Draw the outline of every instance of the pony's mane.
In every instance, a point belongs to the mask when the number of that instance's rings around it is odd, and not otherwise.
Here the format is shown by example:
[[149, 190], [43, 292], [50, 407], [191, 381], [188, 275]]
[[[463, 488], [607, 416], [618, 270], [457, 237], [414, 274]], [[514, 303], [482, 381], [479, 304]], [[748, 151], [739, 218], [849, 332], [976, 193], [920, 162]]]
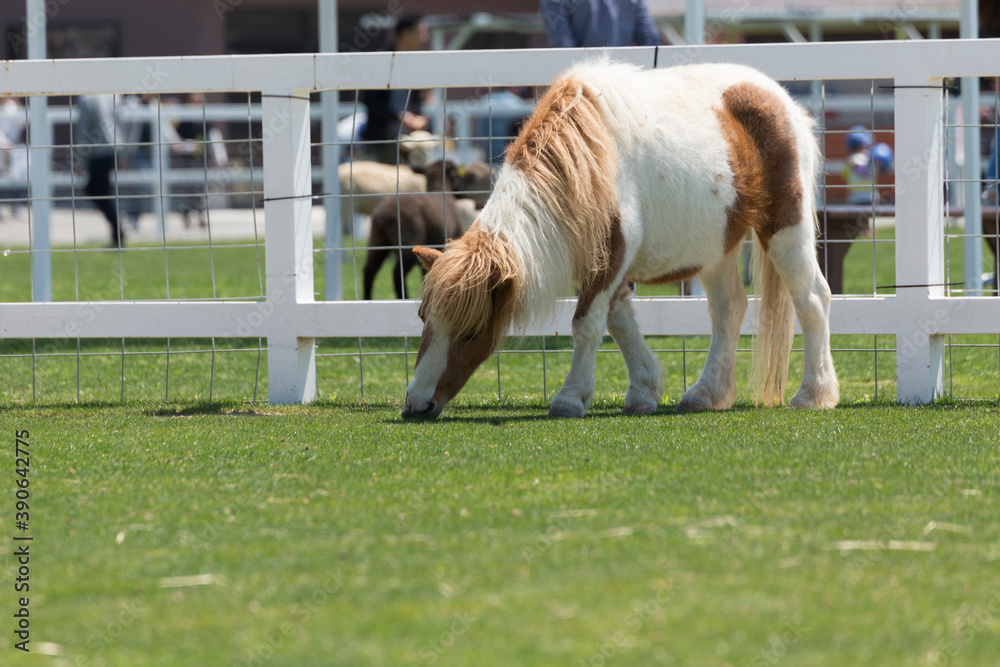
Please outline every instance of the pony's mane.
[[590, 274], [606, 270], [609, 261], [607, 243], [612, 218], [617, 210], [616, 185], [618, 158], [614, 140], [602, 117], [600, 109], [600, 92], [571, 75], [556, 81], [542, 98], [520, 134], [507, 150], [506, 162], [523, 174], [552, 214], [567, 239], [573, 259], [575, 279], [582, 283]]
[[519, 322], [524, 312], [524, 283], [520, 260], [509, 243], [499, 235], [483, 230], [477, 222], [461, 237], [450, 242], [425, 277], [420, 313], [448, 323], [450, 329], [457, 335], [488, 335], [496, 348], [503, 339], [511, 322]]

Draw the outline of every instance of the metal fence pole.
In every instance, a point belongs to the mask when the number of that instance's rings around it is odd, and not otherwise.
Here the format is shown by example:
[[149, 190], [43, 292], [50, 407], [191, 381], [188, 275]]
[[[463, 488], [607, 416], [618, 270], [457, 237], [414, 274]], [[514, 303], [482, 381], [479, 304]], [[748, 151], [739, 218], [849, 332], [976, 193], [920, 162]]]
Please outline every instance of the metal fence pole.
[[[325, 217], [325, 237], [324, 246], [326, 250], [324, 260], [325, 300], [339, 300], [343, 299], [342, 253], [339, 249], [342, 245], [344, 224], [353, 234], [353, 220], [341, 220], [340, 194], [338, 172], [341, 150], [335, 143], [338, 139], [338, 91], [321, 92], [322, 183], [325, 196], [323, 202]], [[338, 51], [337, 0], [319, 0], [319, 31], [320, 51], [332, 53]]]
[[[980, 98], [979, 91], [979, 78], [962, 78], [961, 103], [963, 120], [964, 158], [963, 176], [964, 184], [964, 236], [965, 282], [966, 294], [970, 296], [982, 296], [982, 250], [981, 175], [981, 157], [979, 115]], [[977, 0], [961, 0], [960, 37], [965, 39], [978, 37]]]
[[[32, 300], [48, 302], [53, 300], [52, 283], [51, 250], [49, 223], [52, 191], [50, 180], [51, 160], [52, 130], [48, 117], [48, 101], [46, 96], [35, 96], [28, 99], [29, 113], [29, 130], [27, 134], [29, 169], [29, 190], [31, 217], [31, 254]], [[28, 33], [28, 58], [40, 60], [47, 57], [47, 39], [46, 32], [47, 18], [44, 0], [26, 0], [26, 29]]]

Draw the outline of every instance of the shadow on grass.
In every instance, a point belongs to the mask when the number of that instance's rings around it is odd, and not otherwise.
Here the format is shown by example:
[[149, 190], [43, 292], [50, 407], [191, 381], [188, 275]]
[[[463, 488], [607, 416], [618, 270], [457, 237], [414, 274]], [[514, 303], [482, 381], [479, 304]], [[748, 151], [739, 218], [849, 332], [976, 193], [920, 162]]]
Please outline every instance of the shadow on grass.
[[[405, 420], [400, 417], [383, 420], [387, 424], [414, 424], [455, 423], [501, 425], [511, 423], [542, 422], [567, 420], [572, 422], [573, 418], [560, 418], [550, 420], [548, 416], [549, 403], [516, 404], [502, 403], [488, 406], [466, 405], [447, 406], [443, 414], [434, 420]], [[591, 407], [581, 419], [646, 419], [660, 417], [681, 417], [698, 413], [681, 412], [676, 409], [676, 405], [660, 405], [656, 411], [649, 415], [623, 415], [622, 404], [607, 403]], [[736, 405], [727, 413], [752, 410], [753, 406]]]
[[75, 413], [98, 412], [116, 412], [122, 414], [136, 413], [154, 417], [176, 417], [206, 415], [231, 416], [265, 416], [279, 413], [277, 408], [264, 403], [251, 403], [235, 400], [203, 400], [181, 403], [169, 403], [145, 401], [80, 401], [16, 402], [0, 404], [0, 413], [22, 411], [32, 411], [40, 416], [63, 415], [71, 416]]
[[[446, 424], [451, 423], [501, 425], [512, 423], [538, 422], [549, 421], [547, 414], [549, 407], [547, 402], [521, 404], [511, 403], [500, 403], [492, 405], [448, 405], [441, 416], [433, 420], [404, 420], [399, 415], [382, 421], [386, 424]], [[622, 404], [606, 403], [591, 407], [582, 419], [611, 419], [694, 418], [700, 415], [716, 415], [721, 417], [728, 414], [743, 414], [761, 411], [787, 411], [790, 415], [799, 411], [789, 406], [770, 408], [759, 407], [749, 402], [740, 401], [727, 410], [689, 412], [677, 410], [677, 403], [661, 404], [655, 412], [649, 415], [622, 415]], [[958, 400], [943, 398], [932, 404], [915, 406], [902, 406], [889, 399], [880, 399], [876, 401], [856, 401], [839, 405], [833, 410], [884, 409], [950, 410], [978, 410], [984, 407], [1000, 407], [1000, 400]], [[817, 413], [817, 411], [804, 411], [803, 414]]]
[[[321, 399], [304, 406], [285, 406], [271, 405], [265, 401], [255, 402], [235, 399], [205, 400], [170, 403], [150, 401], [90, 401], [0, 402], [0, 414], [29, 411], [38, 416], [64, 416], [95, 411], [127, 413], [131, 412], [154, 417], [187, 417], [200, 416], [247, 417], [344, 411], [357, 413], [390, 412], [381, 422], [387, 424], [420, 423], [424, 420], [403, 420], [400, 415], [401, 406], [391, 399], [351, 401]], [[441, 416], [429, 423], [458, 423], [499, 425], [518, 422], [548, 421], [549, 401], [540, 399], [517, 401], [449, 404]], [[1000, 408], [1000, 399], [956, 399], [944, 397], [929, 405], [903, 406], [890, 399], [844, 401], [835, 410], [884, 409], [931, 410], [979, 410], [985, 407]], [[632, 419], [693, 416], [701, 413], [678, 412], [675, 402], [660, 405], [653, 414], [645, 416], [623, 416], [621, 402], [606, 400], [593, 405], [582, 419]], [[747, 401], [740, 401], [728, 410], [711, 414], [744, 413], [761, 410], [794, 410], [790, 408], [760, 408]]]

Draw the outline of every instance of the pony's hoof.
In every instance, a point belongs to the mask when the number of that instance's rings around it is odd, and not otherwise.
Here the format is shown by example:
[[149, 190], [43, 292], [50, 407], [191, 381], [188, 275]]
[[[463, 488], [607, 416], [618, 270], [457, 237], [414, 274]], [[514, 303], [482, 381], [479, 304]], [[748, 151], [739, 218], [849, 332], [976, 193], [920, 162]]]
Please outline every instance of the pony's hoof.
[[697, 412], [711, 410], [711, 405], [695, 399], [682, 398], [678, 404], [676, 410], [678, 412]]
[[692, 387], [681, 398], [676, 409], [679, 412], [691, 412], [712, 410], [714, 406], [711, 397], [706, 395]]
[[790, 405], [792, 408], [805, 409], [830, 409], [836, 407], [839, 401], [839, 391], [827, 392], [820, 394], [819, 392], [809, 391], [803, 388], [791, 400]]
[[557, 398], [552, 401], [548, 414], [548, 418], [580, 418], [584, 416], [585, 412], [585, 408], [582, 402], [578, 401], [569, 401]]
[[627, 416], [646, 415], [654, 413], [658, 406], [658, 401], [647, 397], [641, 397], [637, 398], [632, 396], [627, 395], [623, 409], [622, 414]]

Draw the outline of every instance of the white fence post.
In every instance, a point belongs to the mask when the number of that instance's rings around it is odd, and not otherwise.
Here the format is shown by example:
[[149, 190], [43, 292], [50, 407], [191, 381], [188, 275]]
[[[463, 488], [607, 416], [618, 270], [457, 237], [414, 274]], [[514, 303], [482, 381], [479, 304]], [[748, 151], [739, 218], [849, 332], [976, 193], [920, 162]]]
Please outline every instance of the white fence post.
[[269, 401], [273, 404], [308, 403], [316, 397], [315, 338], [299, 338], [293, 327], [298, 320], [296, 308], [314, 301], [311, 216], [310, 104], [308, 90], [273, 90], [262, 92], [262, 138], [264, 163], [266, 300], [261, 306], [268, 321], [268, 367]]
[[929, 333], [938, 330], [931, 298], [944, 296], [943, 175], [942, 151], [943, 141], [943, 98], [942, 79], [914, 75], [895, 79], [896, 195], [896, 299], [901, 305], [900, 312], [906, 315], [898, 321], [896, 332], [897, 382], [897, 402], [909, 404], [924, 404], [932, 402], [944, 391], [944, 335]]

